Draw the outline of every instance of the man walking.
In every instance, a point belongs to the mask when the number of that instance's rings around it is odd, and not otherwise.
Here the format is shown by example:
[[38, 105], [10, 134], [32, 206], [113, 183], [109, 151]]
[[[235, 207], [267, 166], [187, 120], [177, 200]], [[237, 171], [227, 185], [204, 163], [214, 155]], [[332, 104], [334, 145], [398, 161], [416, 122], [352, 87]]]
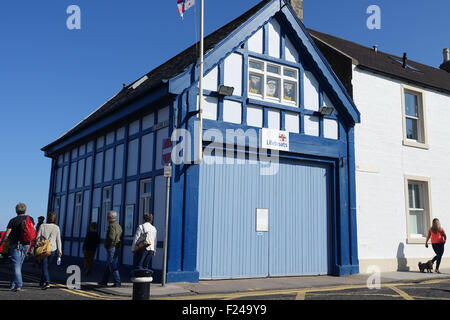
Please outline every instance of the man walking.
[[105, 248], [107, 251], [107, 265], [103, 276], [103, 280], [97, 284], [107, 286], [110, 276], [112, 273], [114, 282], [114, 287], [120, 287], [121, 283], [120, 276], [118, 268], [118, 259], [121, 243], [122, 229], [116, 220], [118, 214], [114, 211], [108, 211], [108, 219], [109, 225], [106, 236], [105, 243]]
[[17, 217], [10, 220], [8, 224], [6, 233], [0, 243], [0, 245], [8, 238], [10, 245], [13, 273], [13, 278], [10, 289], [13, 291], [21, 291], [23, 286], [22, 275], [22, 265], [30, 246], [30, 237], [35, 237], [36, 233], [33, 218], [29, 216], [25, 215], [27, 207], [22, 203], [16, 204]]

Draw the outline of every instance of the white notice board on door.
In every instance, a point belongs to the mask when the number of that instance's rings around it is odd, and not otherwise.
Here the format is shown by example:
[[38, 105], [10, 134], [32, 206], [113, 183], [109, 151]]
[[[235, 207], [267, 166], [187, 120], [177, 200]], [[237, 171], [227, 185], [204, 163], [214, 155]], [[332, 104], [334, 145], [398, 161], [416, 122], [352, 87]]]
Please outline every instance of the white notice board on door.
[[256, 211], [256, 232], [268, 232], [269, 230], [269, 210], [267, 209], [263, 209], [257, 208]]

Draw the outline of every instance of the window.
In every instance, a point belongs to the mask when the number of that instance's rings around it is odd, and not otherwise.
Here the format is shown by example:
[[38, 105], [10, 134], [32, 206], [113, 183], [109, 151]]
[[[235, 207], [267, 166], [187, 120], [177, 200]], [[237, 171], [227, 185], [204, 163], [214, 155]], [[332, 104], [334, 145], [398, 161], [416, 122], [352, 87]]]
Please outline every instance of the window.
[[408, 177], [406, 178], [407, 192], [407, 210], [408, 232], [408, 238], [409, 242], [413, 242], [419, 240], [423, 241], [427, 235], [427, 231], [430, 225], [430, 215], [429, 182], [427, 178]]
[[76, 237], [80, 236], [79, 235], [79, 232], [82, 213], [82, 206], [83, 200], [82, 202], [83, 197], [81, 191], [80, 193], [76, 193], [75, 198], [75, 203], [74, 222], [73, 236]]
[[424, 109], [423, 94], [420, 92], [413, 91], [403, 86], [403, 90], [402, 92], [403, 96], [404, 132], [404, 144], [410, 146], [423, 147], [427, 148], [427, 141], [425, 133], [425, 114]]
[[152, 183], [152, 179], [147, 179], [149, 180], [145, 180], [141, 181], [140, 196], [140, 203], [139, 220], [139, 224], [141, 224], [143, 219], [143, 215], [146, 213], [150, 213], [151, 207], [151, 203]]
[[111, 191], [111, 187], [105, 187], [103, 190], [102, 212], [102, 229], [101, 229], [103, 238], [106, 234], [106, 232], [108, 227], [107, 214], [111, 209], [111, 195], [112, 197]]
[[279, 103], [284, 103], [296, 106], [298, 105], [298, 70], [284, 66], [259, 60], [251, 59], [249, 61], [249, 83], [248, 87], [250, 97], [258, 98]]

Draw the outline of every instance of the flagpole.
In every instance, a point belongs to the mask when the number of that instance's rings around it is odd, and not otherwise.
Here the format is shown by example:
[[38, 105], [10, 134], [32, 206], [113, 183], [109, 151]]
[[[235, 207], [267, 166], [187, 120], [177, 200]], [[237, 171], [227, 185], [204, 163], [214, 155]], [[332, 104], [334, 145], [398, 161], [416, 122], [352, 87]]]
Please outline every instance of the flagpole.
[[200, 11], [200, 15], [201, 19], [200, 24], [200, 59], [199, 82], [199, 118], [198, 141], [198, 154], [197, 158], [199, 165], [203, 158], [203, 152], [202, 147], [203, 141], [202, 137], [203, 125], [203, 85], [204, 63], [204, 0], [201, 0]]

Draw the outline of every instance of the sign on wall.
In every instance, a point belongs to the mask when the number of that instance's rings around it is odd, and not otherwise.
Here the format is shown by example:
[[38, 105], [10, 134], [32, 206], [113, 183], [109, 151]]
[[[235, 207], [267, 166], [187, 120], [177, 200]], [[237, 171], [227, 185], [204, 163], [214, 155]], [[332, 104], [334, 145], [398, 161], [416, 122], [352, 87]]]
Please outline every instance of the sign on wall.
[[269, 230], [269, 210], [267, 209], [256, 209], [256, 232], [268, 232]]
[[262, 128], [261, 133], [261, 147], [265, 149], [271, 149], [283, 151], [289, 151], [289, 132], [265, 128]]

